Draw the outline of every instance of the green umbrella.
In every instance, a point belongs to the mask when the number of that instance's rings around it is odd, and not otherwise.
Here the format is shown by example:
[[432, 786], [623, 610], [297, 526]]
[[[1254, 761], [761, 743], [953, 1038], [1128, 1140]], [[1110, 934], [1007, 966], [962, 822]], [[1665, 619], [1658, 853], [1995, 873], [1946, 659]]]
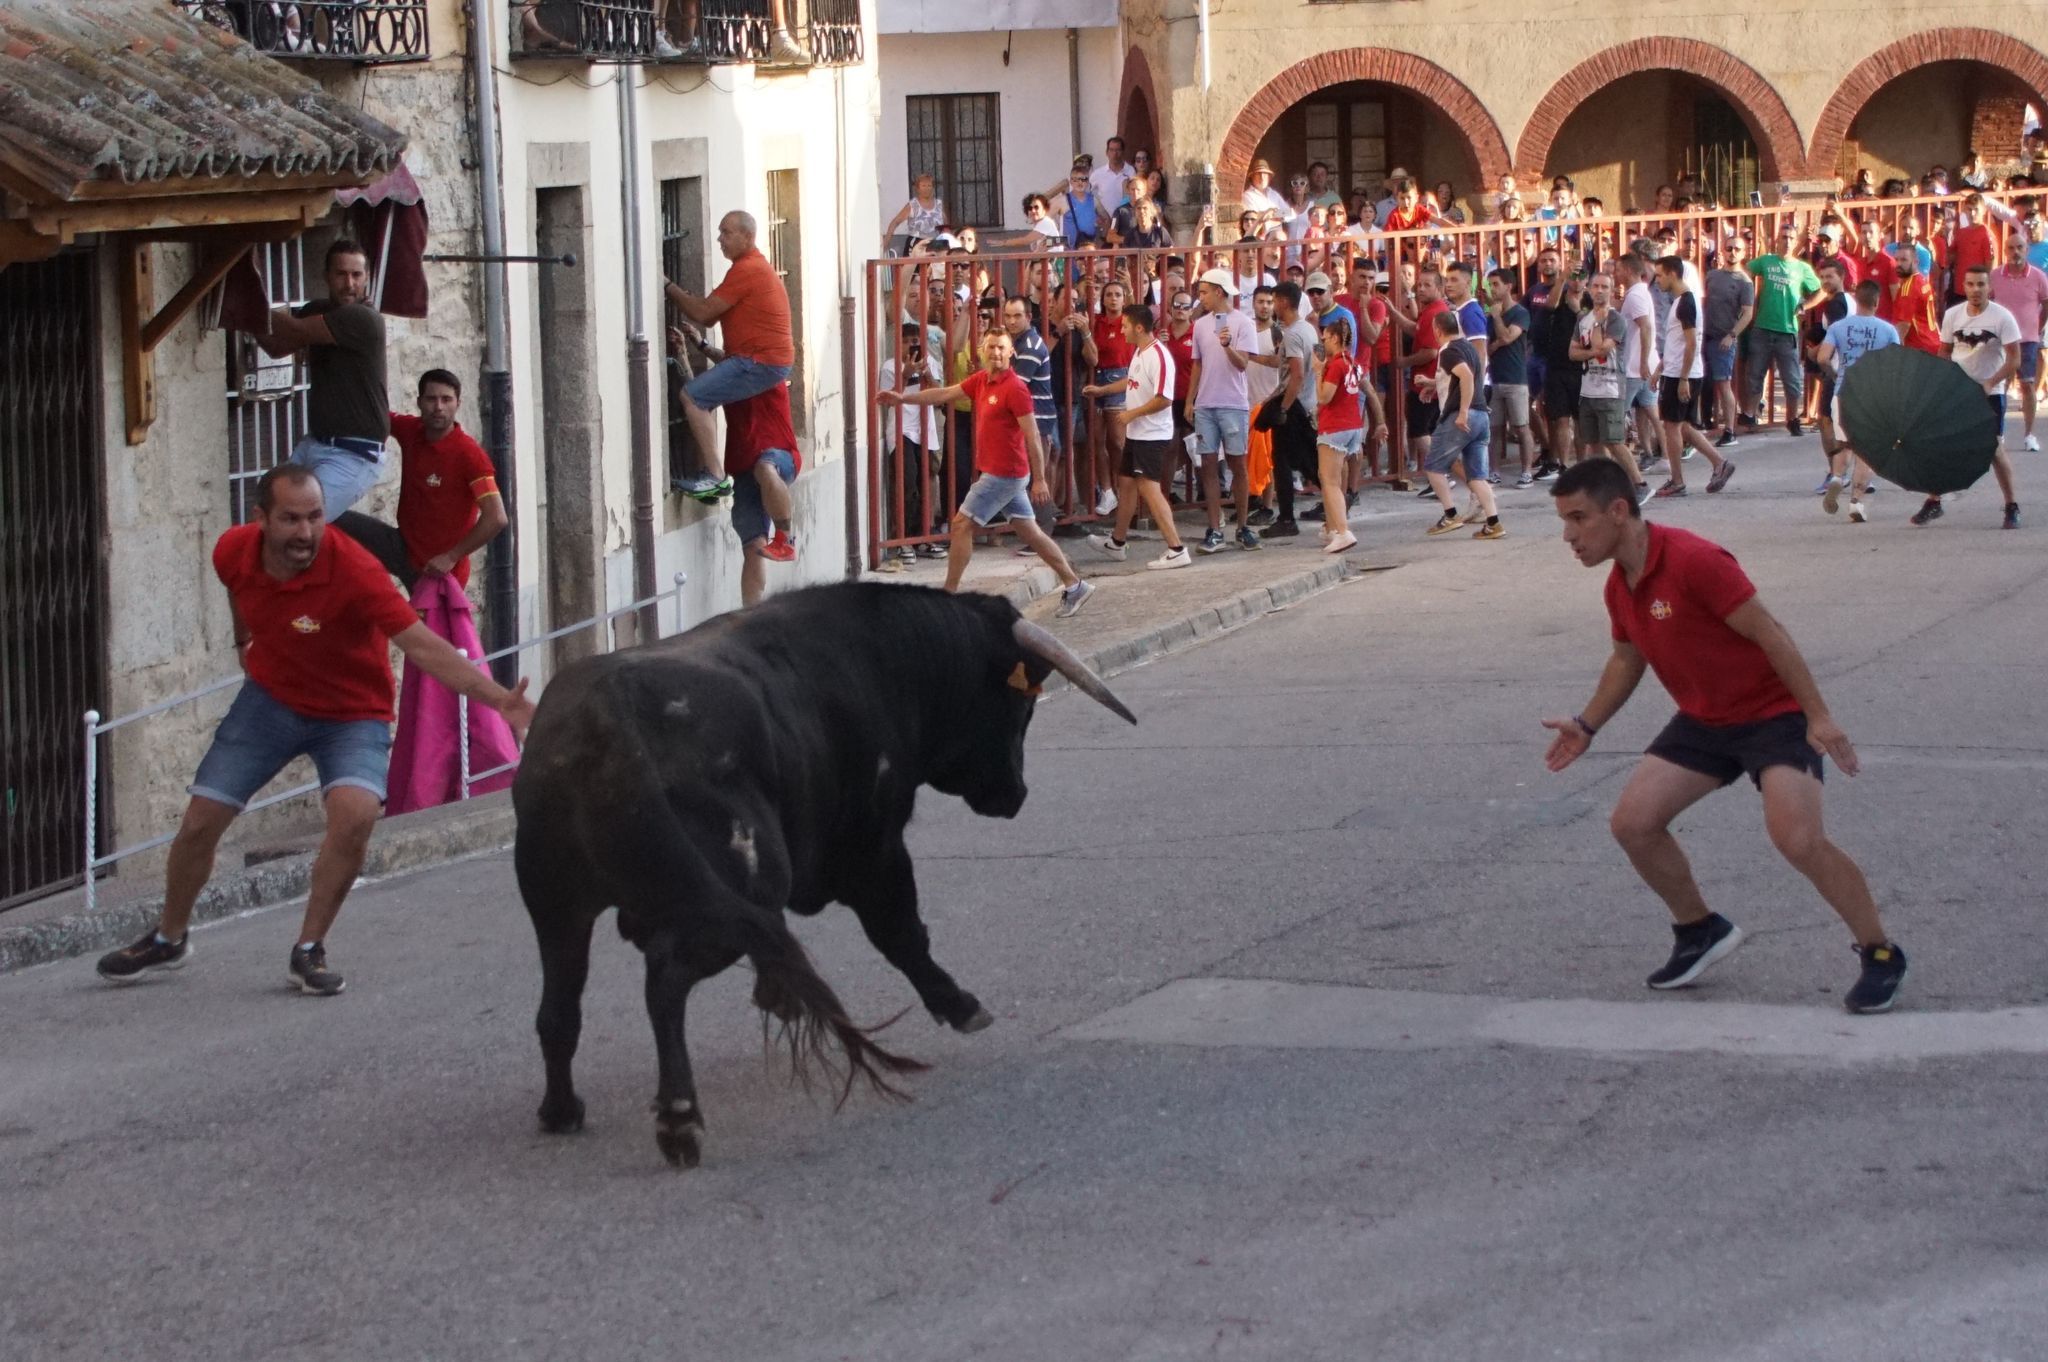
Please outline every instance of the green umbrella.
[[1869, 352], [1856, 362], [1841, 382], [1839, 406], [1845, 441], [1882, 477], [1905, 488], [1930, 495], [1958, 491], [1973, 485], [1990, 467], [2002, 433], [1981, 386], [1952, 361], [1900, 344]]

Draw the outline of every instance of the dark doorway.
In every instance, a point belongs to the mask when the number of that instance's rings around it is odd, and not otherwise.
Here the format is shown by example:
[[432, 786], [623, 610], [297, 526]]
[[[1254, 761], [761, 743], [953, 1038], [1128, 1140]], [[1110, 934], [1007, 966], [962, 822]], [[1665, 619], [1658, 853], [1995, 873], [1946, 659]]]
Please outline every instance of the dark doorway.
[[1760, 156], [1747, 126], [1731, 105], [1717, 94], [1702, 92], [1695, 97], [1693, 109], [1693, 145], [1689, 150], [1686, 171], [1699, 179], [1703, 192], [1723, 206], [1746, 205], [1752, 192], [1762, 190]]

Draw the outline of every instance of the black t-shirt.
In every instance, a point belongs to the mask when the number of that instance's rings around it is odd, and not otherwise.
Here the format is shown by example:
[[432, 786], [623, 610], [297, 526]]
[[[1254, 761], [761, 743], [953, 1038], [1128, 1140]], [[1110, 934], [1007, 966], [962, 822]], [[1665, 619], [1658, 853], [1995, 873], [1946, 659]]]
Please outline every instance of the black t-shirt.
[[305, 353], [308, 373], [307, 433], [317, 438], [353, 437], [382, 442], [388, 437], [390, 408], [386, 380], [385, 328], [382, 316], [366, 303], [337, 304], [332, 300], [316, 300], [296, 310], [294, 316], [324, 316], [334, 343], [309, 346]]
[[[1442, 410], [1446, 417], [1453, 416], [1466, 401], [1461, 382], [1454, 370], [1459, 363], [1465, 365], [1476, 381], [1483, 369], [1477, 352], [1469, 342], [1461, 337], [1444, 344], [1438, 351], [1439, 372], [1448, 378]], [[1471, 404], [1478, 404], [1475, 394]]]
[[1570, 292], [1565, 282], [1561, 280], [1549, 299], [1552, 305], [1544, 308], [1536, 328], [1536, 344], [1547, 368], [1563, 373], [1577, 372], [1582, 362], [1571, 359], [1569, 352], [1582, 312], [1573, 304]]
[[1805, 313], [1804, 338], [1808, 345], [1818, 345], [1824, 340], [1827, 327], [1850, 313], [1849, 296], [1844, 292], [1826, 300], [1819, 307]]

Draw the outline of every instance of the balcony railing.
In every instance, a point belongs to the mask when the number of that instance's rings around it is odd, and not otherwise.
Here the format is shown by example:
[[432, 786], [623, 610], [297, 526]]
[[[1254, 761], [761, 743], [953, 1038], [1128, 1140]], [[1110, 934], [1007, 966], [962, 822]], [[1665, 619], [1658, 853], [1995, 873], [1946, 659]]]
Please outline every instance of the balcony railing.
[[425, 0], [172, 0], [185, 13], [235, 33], [264, 53], [292, 60], [333, 60], [360, 63], [388, 63], [425, 60], [429, 55]]
[[657, 9], [675, 0], [514, 0], [511, 6], [512, 28], [510, 52], [519, 57], [554, 57], [603, 62], [636, 63], [657, 60]]
[[662, 34], [657, 39], [658, 61], [713, 64], [753, 63], [778, 68], [858, 64], [865, 54], [859, 0], [662, 0]]

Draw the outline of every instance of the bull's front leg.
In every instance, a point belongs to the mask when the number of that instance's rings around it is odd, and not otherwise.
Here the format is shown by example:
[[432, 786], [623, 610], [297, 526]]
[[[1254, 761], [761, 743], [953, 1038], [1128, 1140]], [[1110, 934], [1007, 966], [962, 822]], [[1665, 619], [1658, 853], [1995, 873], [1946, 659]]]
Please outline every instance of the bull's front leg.
[[698, 1099], [686, 1044], [685, 1017], [688, 994], [697, 982], [729, 967], [738, 956], [711, 959], [678, 944], [664, 933], [643, 944], [646, 967], [646, 1003], [657, 1049], [659, 1077], [654, 1107], [657, 1146], [672, 1165], [692, 1169], [700, 1163], [705, 1125]]
[[847, 899], [872, 944], [915, 988], [924, 1006], [938, 1020], [965, 1034], [979, 1031], [992, 1023], [993, 1018], [974, 995], [961, 988], [949, 973], [931, 958], [928, 933], [920, 915], [913, 865], [906, 847], [898, 839], [878, 858], [858, 888], [852, 891]]

